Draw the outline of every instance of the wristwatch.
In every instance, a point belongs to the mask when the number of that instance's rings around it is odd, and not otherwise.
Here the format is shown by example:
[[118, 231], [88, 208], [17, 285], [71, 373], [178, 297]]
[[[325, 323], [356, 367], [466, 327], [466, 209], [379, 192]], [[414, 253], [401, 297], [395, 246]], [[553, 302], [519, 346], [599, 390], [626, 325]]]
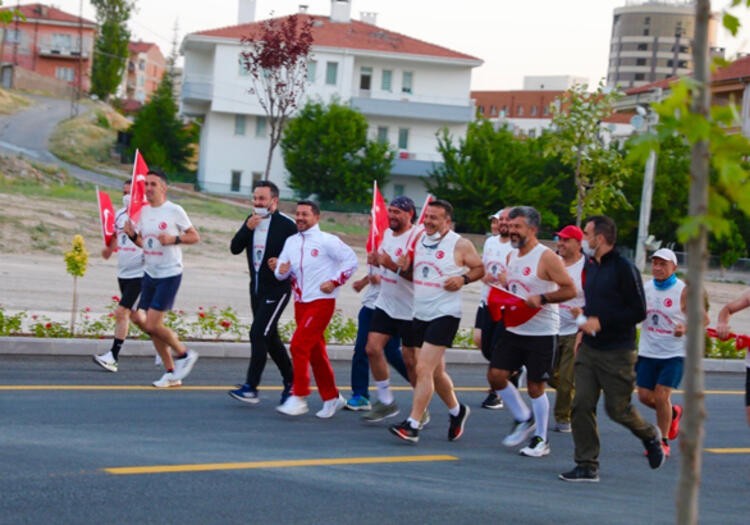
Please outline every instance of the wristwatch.
[[464, 285], [468, 285], [471, 282], [468, 276], [468, 274], [463, 274], [462, 276], [464, 281]]
[[181, 244], [181, 239], [179, 235], [178, 234], [175, 238], [174, 244], [177, 245]]
[[540, 299], [541, 305], [549, 304], [547, 303], [549, 302], [545, 294], [541, 294], [540, 297]]

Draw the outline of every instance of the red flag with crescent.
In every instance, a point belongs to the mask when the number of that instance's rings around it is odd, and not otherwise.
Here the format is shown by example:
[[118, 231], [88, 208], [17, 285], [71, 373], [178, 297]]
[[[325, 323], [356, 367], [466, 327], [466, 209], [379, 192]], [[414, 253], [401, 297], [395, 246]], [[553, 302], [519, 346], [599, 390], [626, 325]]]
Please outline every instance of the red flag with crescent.
[[105, 246], [109, 246], [110, 243], [115, 234], [115, 215], [113, 206], [109, 194], [100, 190], [97, 186], [96, 190], [98, 206], [103, 239]]
[[389, 225], [387, 206], [384, 199], [377, 186], [377, 182], [374, 180], [373, 191], [373, 198], [371, 210], [371, 219], [370, 230], [367, 241], [366, 248], [367, 253], [371, 253], [378, 250], [382, 241], [385, 231]]
[[146, 175], [149, 169], [138, 149], [136, 149], [131, 182], [130, 204], [128, 210], [128, 215], [132, 223], [137, 223], [143, 206], [148, 204], [145, 194], [145, 187]]
[[487, 301], [487, 306], [493, 321], [496, 322], [503, 320], [505, 327], [511, 327], [518, 326], [529, 320], [540, 311], [540, 309], [529, 307], [526, 303], [524, 298], [498, 286], [494, 285], [490, 285], [490, 289]]
[[424, 231], [423, 223], [428, 205], [435, 199], [431, 194], [428, 194], [421, 209], [419, 217], [407, 241], [407, 246], [408, 248], [407, 253], [410, 260], [413, 260], [416, 243]]

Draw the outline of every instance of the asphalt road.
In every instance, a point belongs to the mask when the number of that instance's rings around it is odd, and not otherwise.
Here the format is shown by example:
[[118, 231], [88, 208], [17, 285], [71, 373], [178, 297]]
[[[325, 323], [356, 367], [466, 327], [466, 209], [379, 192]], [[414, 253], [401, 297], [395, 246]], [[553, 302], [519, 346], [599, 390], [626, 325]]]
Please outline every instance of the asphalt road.
[[[243, 360], [201, 359], [184, 387], [162, 392], [146, 386], [161, 374], [148, 358], [123, 358], [118, 374], [105, 373], [83, 358], [0, 356], [0, 523], [254, 523], [368, 524], [373, 523], [629, 523], [674, 523], [674, 499], [681, 453], [673, 446], [673, 457], [657, 472], [648, 468], [640, 442], [605, 416], [600, 417], [602, 476], [600, 484], [568, 484], [557, 480], [557, 474], [573, 466], [571, 435], [550, 433], [552, 455], [541, 459], [524, 458], [499, 443], [512, 422], [508, 412], [478, 409], [484, 394], [484, 366], [450, 366], [461, 399], [473, 408], [464, 437], [455, 443], [447, 442], [447, 412], [437, 399], [432, 404], [433, 420], [415, 447], [399, 441], [387, 432], [385, 424], [364, 425], [356, 413], [342, 412], [330, 420], [318, 420], [313, 414], [321, 405], [316, 395], [311, 396], [311, 413], [297, 418], [284, 417], [274, 411], [278, 398], [278, 373], [269, 367], [260, 406], [246, 406], [227, 397], [226, 388], [243, 377], [246, 364]], [[745, 453], [704, 453], [700, 508], [700, 523], [745, 523], [750, 512], [747, 494], [750, 459], [750, 433], [744, 420], [743, 393], [744, 378], [736, 374], [708, 375], [706, 448], [745, 448]], [[148, 466], [153, 473], [117, 474], [103, 469]], [[348, 383], [349, 364], [338, 361], [335, 365], [339, 386]], [[411, 393], [405, 387], [395, 393], [403, 410], [410, 404]], [[183, 472], [166, 472], [164, 466], [185, 465]], [[288, 460], [303, 461], [290, 467]]]

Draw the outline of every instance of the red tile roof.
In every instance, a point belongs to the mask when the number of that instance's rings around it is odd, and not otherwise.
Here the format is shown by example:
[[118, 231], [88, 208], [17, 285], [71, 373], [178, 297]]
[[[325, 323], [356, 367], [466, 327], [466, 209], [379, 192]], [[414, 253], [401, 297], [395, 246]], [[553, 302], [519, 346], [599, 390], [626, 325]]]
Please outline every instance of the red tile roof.
[[724, 67], [718, 69], [712, 76], [712, 82], [722, 82], [726, 81], [739, 80], [744, 78], [747, 79], [750, 77], [750, 56], [746, 56], [738, 59]]
[[633, 95], [650, 92], [658, 88], [667, 89], [674, 83], [679, 81], [681, 77], [669, 77], [671, 78], [664, 79], [644, 85], [627, 89], [625, 92], [626, 95]]
[[[49, 6], [39, 3], [27, 4], [18, 6], [18, 9], [24, 16], [28, 20], [38, 19], [53, 22], [79, 23], [79, 21], [87, 25], [96, 26], [95, 22], [77, 16], [66, 12], [52, 6]], [[15, 9], [14, 5], [3, 6], [0, 10]]]
[[128, 45], [128, 49], [131, 54], [146, 53], [152, 46], [156, 46], [156, 43], [137, 41], [130, 41]]
[[[297, 15], [302, 21], [310, 17], [313, 21], [312, 33], [314, 46], [334, 47], [394, 53], [420, 55], [477, 61], [478, 58], [375, 26], [361, 21], [353, 20], [347, 23], [331, 22], [327, 16], [299, 14]], [[251, 36], [253, 32], [260, 28], [262, 21], [202, 31], [192, 34], [197, 35], [238, 40], [246, 36]]]

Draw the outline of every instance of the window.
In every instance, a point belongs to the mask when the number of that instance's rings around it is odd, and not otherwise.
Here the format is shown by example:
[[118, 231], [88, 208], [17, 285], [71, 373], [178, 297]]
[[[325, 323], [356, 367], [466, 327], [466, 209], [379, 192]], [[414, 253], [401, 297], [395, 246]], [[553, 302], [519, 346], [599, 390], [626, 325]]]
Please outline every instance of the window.
[[650, 17], [645, 17], [644, 20], [644, 25], [649, 25], [650, 23]]
[[402, 184], [394, 184], [394, 198], [397, 197], [401, 196], [405, 194], [405, 186]]
[[674, 61], [672, 60], [668, 60], [667, 63], [667, 67], [673, 67], [674, 65]]
[[524, 108], [522, 105], [518, 105], [517, 108], [516, 114], [519, 118], [520, 117], [524, 116]]
[[550, 105], [544, 105], [543, 108], [543, 116], [549, 116], [550, 114]]
[[246, 65], [243, 57], [241, 53], [238, 58], [238, 74], [241, 76], [246, 76], [250, 75], [250, 73], [249, 69]]
[[636, 73], [634, 77], [635, 80], [637, 81], [641, 81], [645, 80], [645, 75], [642, 73]]
[[409, 93], [409, 94], [413, 93], [413, 72], [409, 72], [405, 71], [402, 75], [402, 93]]
[[337, 62], [326, 62], [326, 85], [337, 85], [338, 64]]
[[639, 66], [645, 66], [646, 64], [646, 59], [644, 58], [637, 58], [636, 61], [636, 65]]
[[146, 64], [144, 60], [139, 60], [138, 67], [139, 70], [144, 71], [146, 70]]
[[231, 184], [230, 191], [235, 192], [239, 192], [241, 185], [241, 179], [242, 173], [241, 171], [233, 170], [231, 173]]
[[74, 81], [75, 76], [74, 75], [74, 69], [71, 67], [55, 67], [55, 76], [57, 79], [71, 82]]
[[537, 116], [538, 110], [537, 106], [536, 105], [532, 105], [530, 109], [530, 116], [534, 117]]
[[245, 115], [236, 114], [235, 116], [234, 135], [245, 135], [246, 121]]
[[266, 117], [262, 116], [258, 116], [256, 119], [256, 128], [255, 133], [256, 137], [265, 137], [267, 133], [267, 121]]
[[371, 90], [372, 78], [372, 71], [373, 71], [371, 67], [362, 67], [360, 71], [360, 90], [364, 90], [367, 91]]
[[377, 131], [377, 141], [380, 143], [387, 144], [388, 142], [388, 127], [384, 126], [378, 126]]
[[528, 137], [531, 138], [535, 138], [537, 133], [537, 129], [533, 128], [528, 131]]
[[687, 61], [683, 60], [679, 60], [677, 65], [679, 69], [680, 68], [683, 69], [687, 69], [688, 65], [687, 66]]
[[485, 111], [484, 110], [484, 106], [480, 105], [479, 107], [478, 105], [478, 110], [479, 114], [484, 115]]
[[70, 50], [72, 47], [72, 36], [69, 34], [64, 34], [54, 33], [52, 36], [52, 48], [60, 50]]
[[381, 90], [389, 92], [392, 90], [392, 70], [383, 70], [382, 74], [381, 83]]
[[643, 30], [643, 36], [649, 36], [650, 32], [648, 28], [647, 28]]
[[261, 172], [252, 172], [252, 183], [254, 184], [263, 179], [263, 173]]
[[400, 128], [398, 135], [398, 148], [404, 150], [408, 150], [409, 136], [409, 128]]
[[313, 60], [308, 61], [307, 68], [307, 81], [311, 83], [315, 83], [316, 76], [317, 72], [317, 62]]
[[642, 51], [647, 51], [648, 49], [648, 44], [642, 43], [641, 43], [637, 45], [637, 50]]
[[11, 43], [21, 43], [21, 38], [22, 33], [20, 30], [12, 29], [5, 29], [5, 41]]

